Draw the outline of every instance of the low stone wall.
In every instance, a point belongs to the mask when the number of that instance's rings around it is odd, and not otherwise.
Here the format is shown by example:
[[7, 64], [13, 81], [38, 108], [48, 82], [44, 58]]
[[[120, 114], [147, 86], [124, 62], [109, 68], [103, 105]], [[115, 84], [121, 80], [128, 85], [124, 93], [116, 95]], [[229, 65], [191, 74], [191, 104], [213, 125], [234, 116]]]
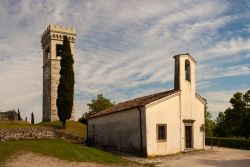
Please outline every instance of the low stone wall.
[[55, 127], [38, 127], [36, 128], [1, 128], [0, 131], [0, 141], [16, 140], [35, 139], [47, 139], [58, 138], [62, 138], [67, 139], [80, 141], [83, 140], [81, 137], [75, 136], [71, 134], [67, 134], [59, 131], [59, 129]]

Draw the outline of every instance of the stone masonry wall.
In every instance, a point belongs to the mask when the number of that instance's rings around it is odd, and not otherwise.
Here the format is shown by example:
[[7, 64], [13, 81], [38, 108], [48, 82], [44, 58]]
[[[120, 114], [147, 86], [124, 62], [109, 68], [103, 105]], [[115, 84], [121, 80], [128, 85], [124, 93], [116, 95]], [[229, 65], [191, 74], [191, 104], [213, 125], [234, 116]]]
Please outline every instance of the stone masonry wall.
[[57, 92], [60, 76], [59, 71], [60, 73], [60, 61], [58, 60], [51, 60], [51, 93], [50, 91], [51, 97], [51, 109], [50, 107], [51, 113], [50, 112], [51, 116], [51, 121], [58, 121], [59, 119], [57, 113], [57, 107], [56, 103], [57, 99]]
[[[58, 44], [61, 45], [63, 44], [63, 35], [67, 35], [70, 42], [71, 50], [72, 55], [74, 55], [74, 47], [76, 40], [76, 30], [73, 28], [64, 26], [56, 25], [49, 25], [41, 37], [41, 41], [43, 50], [43, 66], [44, 70], [43, 72], [43, 76], [45, 76], [45, 69], [49, 70], [49, 79], [44, 77], [43, 80], [43, 121], [55, 121], [59, 120], [57, 113], [57, 108], [56, 104], [57, 96], [57, 90], [59, 82], [60, 76], [60, 56], [57, 55], [57, 51], [56, 49]], [[70, 119], [74, 121], [75, 115], [75, 109], [73, 104], [72, 114]]]
[[67, 134], [59, 131], [59, 129], [55, 127], [40, 127], [38, 128], [1, 128], [0, 131], [0, 141], [16, 140], [35, 139], [47, 139], [58, 138], [62, 138], [67, 139], [80, 141], [84, 139], [79, 137], [71, 134]]
[[0, 112], [0, 121], [4, 121], [17, 120], [18, 119], [18, 115], [16, 111], [15, 110], [11, 110], [11, 111], [4, 112]]

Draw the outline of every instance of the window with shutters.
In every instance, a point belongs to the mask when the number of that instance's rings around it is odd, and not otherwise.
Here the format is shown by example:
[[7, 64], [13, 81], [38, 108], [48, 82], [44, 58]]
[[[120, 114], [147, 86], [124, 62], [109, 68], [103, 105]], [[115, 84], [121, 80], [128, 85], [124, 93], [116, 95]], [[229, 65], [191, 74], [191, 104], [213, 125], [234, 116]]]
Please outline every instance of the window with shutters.
[[157, 140], [160, 141], [167, 141], [167, 124], [157, 124]]

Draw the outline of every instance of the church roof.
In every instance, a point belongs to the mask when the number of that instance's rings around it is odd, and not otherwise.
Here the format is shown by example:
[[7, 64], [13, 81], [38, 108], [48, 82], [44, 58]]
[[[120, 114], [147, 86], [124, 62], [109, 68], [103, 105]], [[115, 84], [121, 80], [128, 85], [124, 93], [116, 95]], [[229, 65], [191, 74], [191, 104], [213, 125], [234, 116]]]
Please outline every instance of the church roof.
[[179, 90], [168, 90], [170, 91], [166, 91], [154, 94], [149, 95], [134, 99], [128, 101], [122, 102], [109, 108], [99, 112], [89, 117], [90, 118], [98, 117], [101, 116], [109, 114], [123, 111], [135, 108], [144, 106], [152, 102], [156, 101], [160, 99], [171, 95], [175, 93], [179, 92]]

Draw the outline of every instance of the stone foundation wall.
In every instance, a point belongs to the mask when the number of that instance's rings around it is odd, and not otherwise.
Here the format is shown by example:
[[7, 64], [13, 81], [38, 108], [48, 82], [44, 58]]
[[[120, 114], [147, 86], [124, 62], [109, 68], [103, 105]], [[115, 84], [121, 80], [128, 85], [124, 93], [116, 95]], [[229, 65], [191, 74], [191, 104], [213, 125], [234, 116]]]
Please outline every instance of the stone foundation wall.
[[41, 127], [37, 128], [1, 128], [0, 131], [0, 141], [16, 140], [35, 139], [45, 139], [62, 138], [67, 139], [80, 141], [84, 139], [83, 138], [69, 134], [65, 134], [67, 133], [60, 132], [58, 128], [50, 127]]
[[16, 111], [15, 110], [11, 110], [11, 111], [4, 112], [0, 112], [0, 121], [8, 121], [17, 120], [18, 119], [18, 115]]

